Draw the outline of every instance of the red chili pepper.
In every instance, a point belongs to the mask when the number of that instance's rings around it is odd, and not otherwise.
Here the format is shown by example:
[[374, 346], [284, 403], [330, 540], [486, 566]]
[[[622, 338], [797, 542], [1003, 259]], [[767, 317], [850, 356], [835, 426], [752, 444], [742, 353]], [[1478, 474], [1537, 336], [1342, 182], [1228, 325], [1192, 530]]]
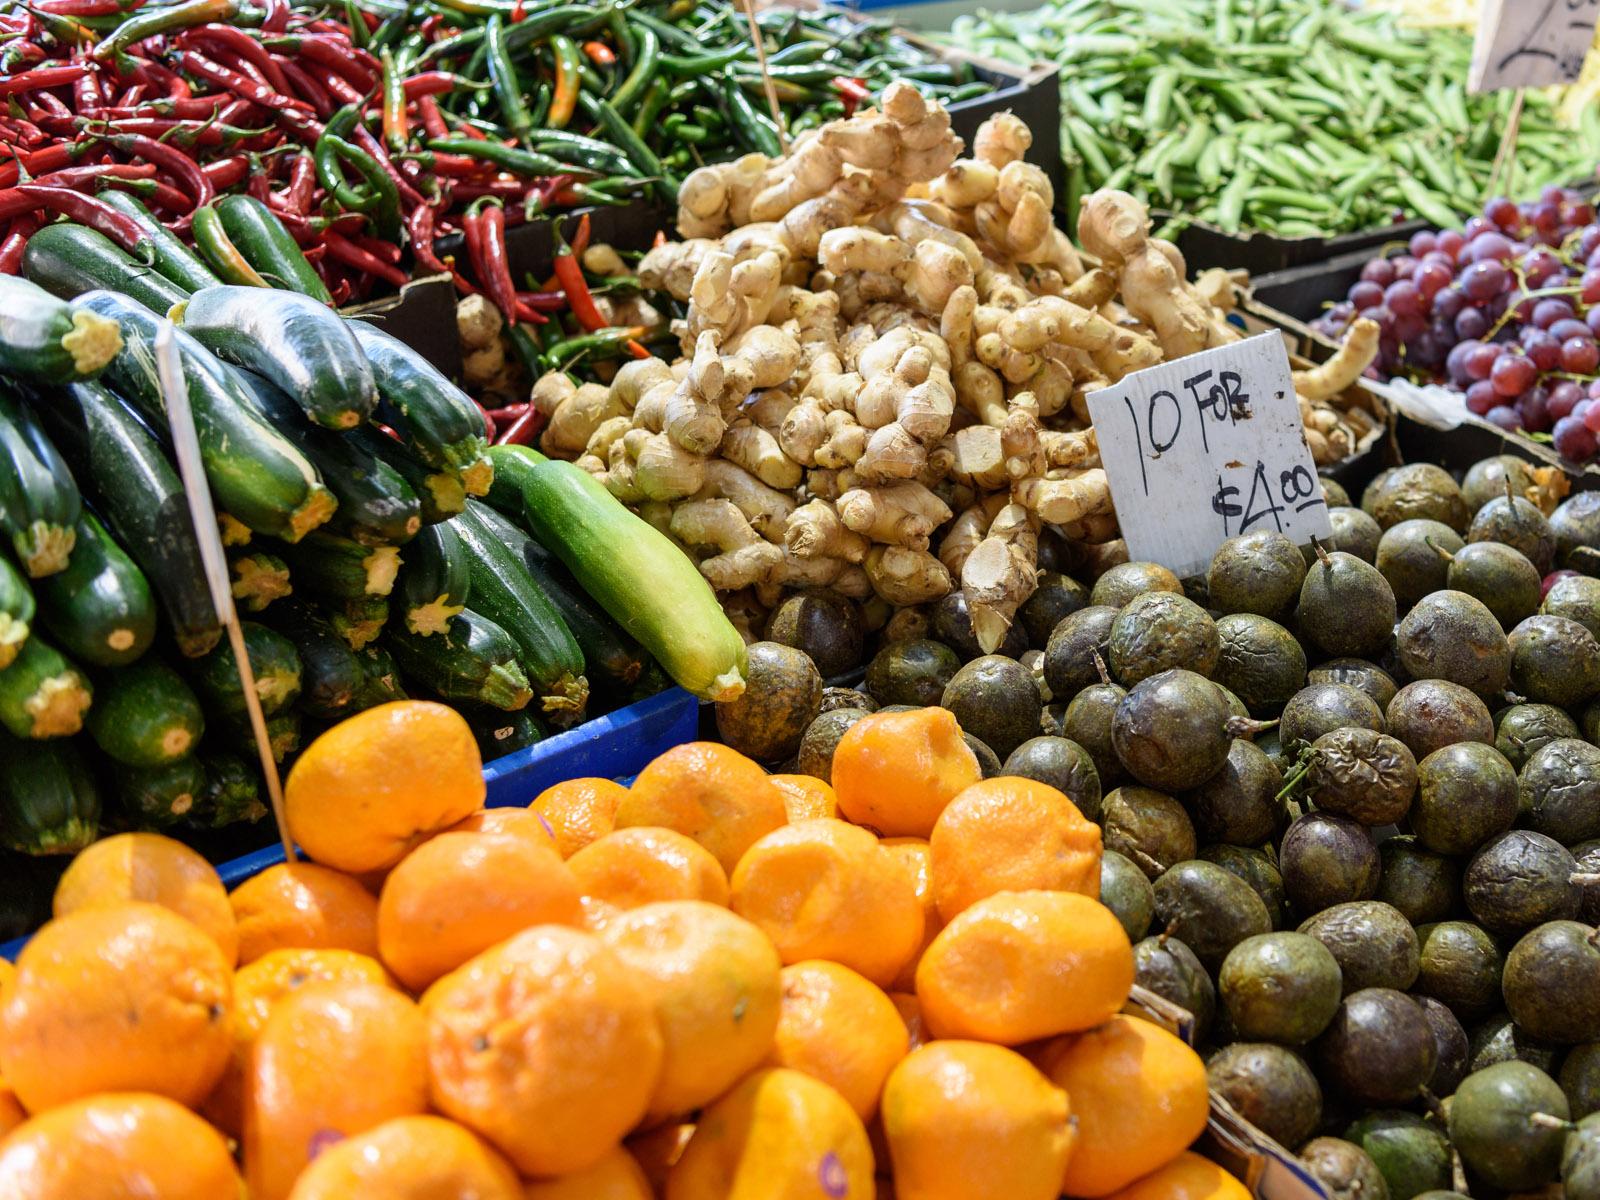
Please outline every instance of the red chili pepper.
[[201, 169], [214, 188], [219, 191], [224, 191], [232, 188], [250, 172], [250, 161], [245, 155], [235, 155], [228, 158], [220, 159], [207, 164]]
[[582, 48], [586, 56], [597, 65], [609, 67], [615, 65], [617, 58], [612, 48], [603, 42], [593, 40], [583, 43]]
[[313, 64], [310, 73], [334, 99], [342, 104], [361, 103], [365, 98], [365, 91], [347, 80], [336, 71], [327, 67]]
[[565, 294], [559, 291], [523, 292], [516, 292], [518, 305], [537, 311], [560, 311], [568, 305]]
[[650, 351], [641, 343], [634, 339], [629, 339], [624, 344], [631, 356], [637, 359], [645, 359], [651, 357]]
[[533, 437], [542, 422], [543, 414], [531, 407], [515, 419], [504, 431], [494, 438], [494, 445], [521, 445]]
[[186, 99], [192, 97], [192, 91], [187, 81], [178, 73], [158, 63], [131, 54], [117, 61], [119, 77], [130, 77], [159, 89], [172, 99]]
[[482, 262], [482, 242], [481, 215], [478, 209], [470, 208], [462, 215], [462, 233], [469, 264], [483, 287], [487, 290], [487, 282]]
[[418, 27], [418, 31], [431, 43], [434, 39], [434, 35], [443, 24], [443, 15], [435, 12], [423, 19]]
[[142, 135], [116, 133], [104, 139], [117, 150], [148, 161], [169, 174], [184, 188], [191, 200], [191, 208], [197, 208], [209, 203], [215, 195], [215, 188], [210, 178], [186, 152], [171, 145]]
[[519, 180], [492, 180], [484, 182], [458, 182], [454, 195], [458, 201], [470, 201], [487, 198], [491, 198], [503, 201], [514, 201], [521, 198], [525, 193], [525, 185]]
[[331, 69], [363, 92], [373, 90], [382, 67], [376, 57], [350, 43], [347, 36], [307, 35], [281, 40], [296, 43], [290, 46], [272, 45], [273, 49], [297, 51], [310, 61]]
[[62, 142], [19, 155], [13, 155], [0, 161], [0, 187], [9, 188], [18, 182], [24, 169], [32, 176], [60, 170], [72, 165], [86, 147]]
[[406, 217], [407, 232], [413, 256], [419, 265], [429, 272], [435, 274], [451, 270], [435, 253], [433, 248], [434, 236], [435, 214], [433, 207], [422, 205], [412, 210]]
[[330, 230], [323, 234], [322, 242], [330, 258], [399, 287], [409, 282], [408, 276], [397, 267], [385, 262], [366, 250], [340, 235]]
[[138, 135], [167, 139], [167, 144], [177, 145], [214, 147], [222, 145], [227, 139], [227, 131], [215, 121], [199, 121], [149, 117], [151, 118], [127, 118], [110, 121], [103, 126], [94, 125], [96, 132], [102, 129], [111, 134]]
[[350, 301], [353, 289], [348, 278], [341, 275], [327, 281], [334, 304], [341, 307]]
[[148, 86], [142, 83], [134, 83], [116, 96], [112, 107], [130, 108], [142, 102], [146, 94], [149, 90]]
[[532, 405], [528, 402], [519, 402], [499, 408], [484, 410], [485, 415], [497, 421], [506, 420], [513, 420], [528, 410]]
[[554, 229], [557, 241], [553, 269], [562, 290], [568, 299], [570, 309], [584, 330], [591, 332], [608, 326], [609, 322], [599, 310], [586, 281], [581, 264], [573, 249], [562, 240], [558, 224]]
[[264, 0], [265, 15], [261, 27], [262, 31], [266, 33], [280, 33], [287, 28], [290, 12], [287, 0]]
[[98, 182], [116, 180], [154, 180], [157, 168], [151, 163], [140, 164], [98, 164], [74, 166], [36, 176], [33, 182], [48, 186], [67, 187], [76, 190], [92, 190]]
[[0, 78], [0, 96], [24, 94], [72, 84], [94, 70], [88, 63], [74, 63], [65, 65], [39, 68]]
[[354, 244], [383, 261], [394, 265], [400, 262], [402, 255], [401, 246], [366, 234], [351, 234], [348, 239]]
[[119, 104], [107, 107], [100, 115], [109, 120], [167, 117], [197, 120], [218, 120], [223, 109], [235, 99], [231, 94], [212, 94], [212, 95], [179, 99], [163, 98], [146, 101], [142, 103]]
[[[183, 192], [160, 179], [136, 180], [119, 180], [114, 178], [107, 181], [109, 185], [132, 191], [144, 197], [148, 204], [171, 213], [176, 217], [186, 217], [192, 207], [189, 199]], [[187, 219], [174, 224], [174, 228], [180, 228], [187, 223]]]
[[458, 77], [448, 71], [431, 71], [409, 76], [401, 82], [407, 101], [417, 101], [424, 97], [430, 97], [451, 92], [459, 82]]
[[403, 203], [407, 206], [426, 203], [425, 199], [405, 177], [398, 171], [380, 140], [363, 125], [358, 122], [352, 132], [353, 140], [375, 158], [386, 173], [396, 185]]
[[291, 210], [302, 215], [309, 213], [316, 182], [314, 159], [310, 153], [302, 152], [293, 157], [288, 185], [280, 193]]
[[840, 94], [846, 117], [853, 115], [859, 105], [870, 98], [871, 93], [864, 78], [839, 76], [831, 80], [833, 88]]
[[307, 140], [321, 135], [321, 126], [313, 117], [311, 107], [303, 102], [278, 93], [237, 72], [231, 70], [193, 50], [184, 50], [179, 57], [180, 64], [189, 73], [212, 82], [269, 110], [276, 120]]
[[17, 217], [12, 221], [4, 240], [0, 242], [0, 274], [13, 275], [20, 273], [22, 255], [28, 239], [40, 224], [38, 218], [30, 214], [25, 214]]
[[290, 85], [290, 93], [311, 105], [319, 119], [324, 120], [331, 116], [337, 107], [325, 87], [291, 59], [279, 57], [277, 63]]
[[504, 209], [499, 204], [486, 204], [482, 211], [480, 227], [484, 273], [482, 283], [511, 325], [516, 325], [519, 312], [515, 285], [510, 269], [505, 233], [506, 221]]
[[449, 137], [449, 129], [433, 95], [422, 95], [417, 100], [418, 112], [429, 139]]
[[510, 22], [514, 24], [519, 23], [526, 17], [524, 0], [514, 0], [509, 16]]
[[95, 229], [109, 237], [124, 249], [133, 252], [149, 239], [135, 221], [98, 200], [69, 189], [31, 184], [20, 184], [10, 191], [33, 203], [25, 211], [42, 207], [67, 216], [77, 222]]
[[53, 139], [37, 126], [22, 118], [14, 118], [0, 113], [0, 127], [8, 136], [0, 141], [10, 151], [14, 153], [18, 148], [28, 151], [43, 147], [45, 143], [64, 144]]
[[263, 77], [265, 83], [276, 91], [288, 94], [289, 85], [280, 66], [260, 43], [239, 29], [229, 26], [213, 24], [186, 31], [178, 40], [186, 45], [193, 41], [224, 49], [255, 68]]
[[105, 106], [105, 97], [101, 88], [101, 81], [97, 73], [87, 72], [73, 83], [74, 106], [81, 117], [96, 117]]

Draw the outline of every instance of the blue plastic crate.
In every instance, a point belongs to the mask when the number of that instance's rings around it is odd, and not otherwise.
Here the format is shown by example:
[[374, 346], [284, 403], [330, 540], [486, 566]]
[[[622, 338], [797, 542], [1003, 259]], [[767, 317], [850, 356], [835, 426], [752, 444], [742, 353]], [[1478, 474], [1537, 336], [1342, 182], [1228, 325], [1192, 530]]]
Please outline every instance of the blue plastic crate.
[[[592, 720], [576, 728], [485, 764], [484, 775], [487, 787], [486, 807], [525, 805], [550, 786], [569, 779], [594, 776], [621, 779], [632, 777], [653, 759], [674, 746], [695, 740], [698, 735], [698, 701], [684, 690], [676, 688]], [[283, 847], [275, 845], [219, 864], [217, 870], [228, 889], [284, 860]], [[0, 957], [14, 959], [28, 938], [22, 938], [0, 945]]]

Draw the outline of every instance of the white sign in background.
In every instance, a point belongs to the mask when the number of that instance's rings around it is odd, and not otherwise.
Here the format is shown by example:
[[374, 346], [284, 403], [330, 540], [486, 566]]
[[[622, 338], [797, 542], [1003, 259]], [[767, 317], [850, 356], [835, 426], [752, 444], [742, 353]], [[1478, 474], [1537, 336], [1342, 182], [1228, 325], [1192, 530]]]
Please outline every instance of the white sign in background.
[[1137, 372], [1086, 397], [1120, 526], [1132, 560], [1159, 562], [1183, 577], [1204, 572], [1218, 546], [1228, 538], [1261, 530], [1281, 531], [1298, 545], [1332, 535], [1328, 509], [1303, 430], [1286, 350], [1281, 335], [1270, 332]]
[[1538, 88], [1577, 81], [1592, 43], [1600, 15], [1600, 0], [1483, 0], [1469, 79], [1470, 91], [1479, 92], [1528, 87]]

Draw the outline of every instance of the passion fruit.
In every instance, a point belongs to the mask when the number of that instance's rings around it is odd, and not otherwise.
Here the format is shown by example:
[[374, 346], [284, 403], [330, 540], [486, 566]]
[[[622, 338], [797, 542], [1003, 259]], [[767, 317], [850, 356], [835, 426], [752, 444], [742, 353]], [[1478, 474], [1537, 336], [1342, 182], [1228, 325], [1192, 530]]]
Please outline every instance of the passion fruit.
[[961, 729], [984, 741], [1002, 760], [1020, 745], [1039, 733], [1043, 702], [1032, 673], [1017, 660], [998, 655], [984, 655], [970, 661], [953, 676], [942, 693], [941, 706], [953, 712]]
[[857, 722], [869, 715], [864, 708], [840, 708], [819, 715], [806, 730], [797, 752], [797, 771], [831, 783], [831, 768], [834, 751], [846, 732]]
[[1519, 797], [1522, 825], [1571, 847], [1588, 839], [1600, 837], [1600, 748], [1578, 738], [1570, 737], [1545, 742], [1527, 761], [1519, 779]]
[[1184, 941], [1209, 970], [1218, 970], [1230, 950], [1248, 937], [1270, 932], [1270, 919], [1265, 906], [1255, 892], [1236, 876], [1214, 864], [1197, 859], [1178, 863], [1154, 881], [1156, 923]]
[[1471, 595], [1482, 602], [1496, 618], [1502, 629], [1508, 631], [1528, 616], [1539, 610], [1542, 581], [1538, 571], [1526, 557], [1514, 549], [1497, 542], [1476, 542], [1457, 550], [1450, 559], [1445, 587]]
[[1133, 599], [1122, 609], [1112, 625], [1108, 643], [1107, 663], [1116, 679], [1126, 687], [1164, 671], [1181, 666], [1208, 677], [1216, 665], [1220, 647], [1216, 624], [1203, 608], [1181, 595], [1154, 591]]
[[1574, 494], [1556, 508], [1549, 519], [1550, 528], [1556, 539], [1557, 566], [1591, 572], [1600, 564], [1600, 492], [1586, 491]]
[[1408, 609], [1424, 596], [1446, 587], [1451, 557], [1463, 549], [1466, 543], [1454, 530], [1439, 521], [1417, 519], [1402, 522], [1385, 531], [1378, 543], [1373, 561], [1377, 569], [1389, 583], [1400, 611]]
[[1183, 594], [1182, 582], [1173, 572], [1157, 563], [1149, 562], [1126, 562], [1111, 567], [1095, 581], [1089, 601], [1091, 606], [1109, 606], [1119, 610], [1140, 595], [1151, 592], [1165, 592]]
[[1306, 684], [1306, 660], [1303, 648], [1287, 629], [1264, 616], [1240, 613], [1223, 616], [1215, 625], [1219, 641], [1219, 653], [1210, 677], [1240, 697], [1251, 714], [1271, 717]]
[[728, 745], [757, 761], [778, 762], [796, 753], [805, 734], [820, 713], [823, 684], [817, 667], [804, 651], [776, 642], [757, 642], [748, 647], [747, 687], [737, 699], [714, 706], [718, 732]]
[[1041, 735], [1023, 742], [1005, 760], [1002, 770], [1004, 775], [1028, 778], [1052, 787], [1064, 794], [1089, 821], [1096, 821], [1100, 816], [1102, 794], [1098, 773], [1087, 750], [1066, 738]]
[[1509, 1191], [1523, 1191], [1542, 1187], [1557, 1180], [1570, 1110], [1558, 1084], [1541, 1070], [1522, 1062], [1506, 1062], [1473, 1072], [1459, 1086], [1449, 1108], [1448, 1131], [1453, 1145], [1471, 1171], [1493, 1187]]
[[[1374, 563], [1383, 532], [1372, 517], [1358, 508], [1346, 506], [1332, 506], [1328, 511], [1331, 533], [1325, 544], [1326, 549], [1344, 552], [1369, 563]], [[1315, 547], [1307, 546], [1302, 549], [1302, 559], [1307, 567], [1315, 560]]]
[[1317, 914], [1302, 924], [1298, 930], [1322, 943], [1340, 964], [1345, 995], [1367, 988], [1390, 988], [1401, 992], [1410, 988], [1420, 973], [1420, 948], [1415, 930], [1394, 907], [1377, 901], [1357, 901], [1336, 905]]
[[1565, 617], [1582, 623], [1591, 633], [1600, 639], [1600, 579], [1584, 575], [1566, 577], [1556, 581], [1545, 595], [1539, 610], [1542, 614]]
[[1467, 529], [1470, 511], [1455, 480], [1442, 468], [1432, 464], [1418, 463], [1403, 465], [1375, 479], [1363, 501], [1363, 505], [1383, 528], [1387, 529], [1402, 521], [1417, 518], [1437, 519], [1459, 532]]
[[1352, 726], [1325, 733], [1314, 742], [1306, 778], [1307, 797], [1320, 809], [1374, 828], [1399, 823], [1410, 809], [1418, 784], [1418, 767], [1409, 750], [1397, 739], [1367, 728]]
[[1569, 920], [1558, 920], [1543, 924], [1525, 934], [1507, 955], [1502, 985], [1506, 1005], [1514, 1021], [1530, 1036], [1550, 1043], [1567, 1044], [1600, 1041], [1600, 931]]
[[1115, 751], [1127, 771], [1146, 786], [1179, 793], [1199, 786], [1224, 766], [1232, 744], [1228, 708], [1217, 688], [1203, 676], [1186, 670], [1175, 668], [1139, 681], [1118, 704], [1113, 718], [1112, 739]]
[[825, 687], [822, 692], [820, 712], [828, 712], [844, 708], [861, 708], [871, 712], [877, 711], [878, 707], [876, 700], [858, 689], [842, 687]]
[[1557, 1081], [1567, 1097], [1573, 1118], [1582, 1120], [1600, 1112], [1600, 1040], [1573, 1047], [1565, 1056]]
[[1315, 1047], [1319, 1073], [1324, 1085], [1365, 1105], [1377, 1106], [1405, 1104], [1414, 1100], [1432, 1076], [1438, 1060], [1432, 1031], [1419, 1005], [1403, 992], [1386, 988], [1368, 988], [1348, 994]]
[[1233, 948], [1225, 958], [1218, 976], [1218, 993], [1240, 1038], [1299, 1046], [1321, 1035], [1337, 1010], [1343, 993], [1341, 968], [1331, 952], [1318, 940], [1302, 933], [1276, 932], [1248, 937]]
[[1327, 733], [1346, 728], [1363, 728], [1378, 733], [1384, 732], [1385, 723], [1382, 711], [1366, 693], [1348, 685], [1335, 683], [1312, 683], [1295, 693], [1284, 706], [1279, 721], [1279, 736], [1287, 753], [1296, 755]]
[[832, 678], [857, 669], [864, 659], [865, 634], [860, 611], [853, 602], [830, 592], [805, 592], [786, 597], [773, 612], [767, 624], [766, 636], [771, 641], [795, 648], [808, 656], [824, 678]]
[[1130, 860], [1114, 850], [1104, 850], [1102, 854], [1099, 900], [1118, 917], [1131, 942], [1137, 942], [1146, 935], [1153, 917], [1154, 893], [1150, 881], [1144, 872]]
[[1456, 910], [1460, 900], [1460, 869], [1457, 860], [1422, 849], [1413, 836], [1396, 836], [1385, 840], [1380, 846], [1382, 873], [1375, 898], [1394, 907], [1414, 926], [1442, 920]]
[[1251, 613], [1272, 617], [1290, 610], [1297, 600], [1306, 571], [1306, 563], [1294, 542], [1278, 531], [1258, 531], [1227, 539], [1214, 554], [1207, 573], [1207, 589], [1211, 607], [1224, 614]]
[[1105, 653], [1112, 629], [1120, 610], [1107, 606], [1091, 606], [1072, 613], [1057, 625], [1047, 642], [1044, 661], [1044, 677], [1053, 697], [1068, 702], [1082, 690], [1105, 680]]
[[1278, 1044], [1239, 1042], [1216, 1052], [1207, 1063], [1208, 1082], [1213, 1093], [1222, 1097], [1241, 1117], [1281, 1144], [1294, 1146], [1308, 1137], [1317, 1129], [1322, 1117], [1322, 1093], [1314, 1074], [1296, 1052]]
[[1351, 504], [1351, 498], [1344, 485], [1339, 481], [1329, 476], [1319, 476], [1319, 480], [1326, 504], [1331, 507], [1347, 506]]
[[1459, 742], [1432, 752], [1418, 766], [1418, 792], [1410, 813], [1410, 826], [1422, 847], [1437, 854], [1454, 855], [1466, 854], [1513, 826], [1518, 808], [1517, 777], [1509, 762], [1492, 747], [1479, 742]]
[[1482, 602], [1462, 592], [1443, 590], [1421, 597], [1401, 621], [1396, 632], [1398, 654], [1407, 673], [1414, 679], [1443, 679], [1460, 685], [1482, 696], [1496, 696], [1504, 691], [1510, 676], [1512, 651], [1498, 620]]
[[1447, 1006], [1427, 996], [1417, 995], [1412, 997], [1421, 1008], [1434, 1036], [1436, 1055], [1436, 1067], [1427, 1085], [1433, 1095], [1451, 1095], [1469, 1070], [1470, 1046], [1468, 1036], [1460, 1022]]
[[1510, 546], [1528, 558], [1542, 576], [1553, 568], [1556, 550], [1556, 538], [1545, 515], [1538, 507], [1524, 497], [1508, 493], [1489, 501], [1477, 511], [1466, 534], [1467, 542], [1496, 542]]
[[1382, 1110], [1366, 1114], [1346, 1130], [1345, 1137], [1368, 1153], [1383, 1175], [1391, 1200], [1411, 1200], [1425, 1195], [1437, 1200], [1458, 1195], [1447, 1190], [1451, 1180], [1452, 1157], [1448, 1136], [1440, 1125], [1412, 1112]]
[[1031, 647], [1043, 649], [1060, 621], [1090, 604], [1090, 590], [1080, 582], [1059, 572], [1046, 570], [1040, 573], [1037, 585], [1033, 593], [1019, 610], [1019, 617]]
[[1387, 707], [1385, 718], [1388, 732], [1405, 744], [1419, 762], [1438, 749], [1462, 742], [1480, 742], [1491, 746], [1494, 739], [1494, 727], [1489, 711], [1483, 700], [1468, 689], [1444, 680], [1421, 680], [1402, 687]]
[[1389, 584], [1377, 568], [1352, 555], [1339, 551], [1321, 554], [1307, 569], [1297, 609], [1297, 621], [1301, 632], [1328, 656], [1363, 656], [1380, 651], [1389, 641], [1397, 617], [1395, 596]]
[[1372, 1157], [1353, 1143], [1339, 1138], [1319, 1137], [1300, 1147], [1298, 1157], [1327, 1191], [1331, 1200], [1389, 1200], [1389, 1190], [1382, 1174]]
[[1600, 1117], [1590, 1116], [1580, 1120], [1565, 1142], [1561, 1165], [1561, 1176], [1565, 1200], [1600, 1200]]
[[1465, 904], [1478, 922], [1491, 932], [1504, 935], [1515, 934], [1550, 921], [1569, 921], [1577, 916], [1582, 901], [1581, 888], [1571, 878], [1576, 872], [1576, 861], [1570, 852], [1548, 836], [1517, 828], [1486, 843], [1469, 862], [1462, 881]]
[[1399, 687], [1394, 678], [1376, 664], [1357, 658], [1341, 658], [1329, 660], [1307, 671], [1307, 684], [1334, 683], [1348, 685], [1364, 692], [1377, 704], [1380, 711], [1386, 710]]
[[1447, 1005], [1464, 1022], [1476, 1021], [1491, 1013], [1500, 1004], [1503, 961], [1494, 939], [1478, 925], [1461, 921], [1444, 921], [1418, 927], [1416, 931], [1420, 944], [1417, 990]]
[[904, 704], [916, 707], [933, 707], [939, 704], [945, 688], [961, 667], [961, 661], [954, 651], [941, 642], [925, 639], [893, 642], [878, 652], [868, 665], [865, 680], [866, 691], [881, 705]]
[[1293, 822], [1284, 836], [1279, 852], [1286, 893], [1295, 910], [1303, 916], [1311, 916], [1335, 905], [1370, 898], [1376, 893], [1381, 869], [1379, 852], [1369, 830], [1358, 822], [1331, 814], [1312, 811]]
[[1499, 1063], [1515, 1061], [1527, 1063], [1547, 1073], [1553, 1072], [1560, 1057], [1561, 1047], [1538, 1041], [1519, 1028], [1507, 1013], [1499, 1013], [1487, 1019], [1472, 1030], [1470, 1037], [1471, 1069], [1477, 1071]]
[[1479, 461], [1468, 468], [1461, 482], [1462, 495], [1469, 508], [1475, 513], [1491, 500], [1504, 496], [1508, 489], [1516, 495], [1525, 495], [1536, 483], [1530, 464], [1514, 455], [1496, 455]]
[[1511, 706], [1496, 714], [1495, 747], [1519, 773], [1539, 749], [1555, 740], [1581, 737], [1579, 727], [1564, 710], [1551, 705], [1526, 703]]
[[1249, 848], [1221, 843], [1201, 847], [1198, 856], [1201, 860], [1216, 864], [1242, 880], [1256, 893], [1267, 909], [1273, 930], [1282, 930], [1288, 922], [1288, 903], [1283, 884], [1283, 878], [1270, 848]]
[[1513, 690], [1527, 699], [1568, 708], [1579, 707], [1600, 691], [1600, 642], [1579, 622], [1560, 616], [1536, 615], [1523, 620], [1512, 632], [1509, 639], [1512, 655], [1510, 680]]
[[1262, 844], [1275, 835], [1283, 820], [1283, 805], [1277, 796], [1283, 785], [1282, 775], [1264, 752], [1253, 743], [1242, 739], [1234, 739], [1224, 767], [1198, 788], [1182, 797], [1184, 805], [1191, 814], [1200, 840], [1250, 847]]
[[1216, 992], [1210, 975], [1189, 946], [1178, 937], [1164, 934], [1157, 937], [1146, 937], [1134, 946], [1135, 980], [1137, 984], [1190, 1012], [1195, 1018], [1197, 1038], [1203, 1039], [1212, 1026], [1216, 1010]]
[[1174, 864], [1193, 857], [1197, 843], [1194, 829], [1185, 809], [1166, 793], [1129, 784], [1115, 789], [1103, 798], [1101, 814], [1105, 847], [1128, 857], [1153, 880]]
[[1059, 735], [1084, 748], [1092, 759], [1103, 791], [1117, 786], [1127, 775], [1115, 751], [1112, 736], [1113, 722], [1116, 708], [1127, 693], [1120, 686], [1108, 683], [1092, 685], [1080, 691], [1061, 711]]

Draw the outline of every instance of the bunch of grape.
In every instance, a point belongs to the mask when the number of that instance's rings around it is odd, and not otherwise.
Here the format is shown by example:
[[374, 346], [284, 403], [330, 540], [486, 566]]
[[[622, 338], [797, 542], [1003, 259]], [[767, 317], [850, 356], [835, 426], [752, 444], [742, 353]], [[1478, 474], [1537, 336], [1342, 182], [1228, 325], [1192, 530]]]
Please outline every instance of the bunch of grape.
[[1548, 187], [1531, 203], [1494, 198], [1460, 230], [1422, 231], [1413, 236], [1405, 253], [1368, 262], [1346, 297], [1313, 322], [1313, 328], [1337, 338], [1358, 315], [1377, 321], [1383, 336], [1374, 369], [1380, 378], [1403, 376], [1419, 382], [1439, 382], [1463, 393], [1468, 410], [1507, 430], [1550, 436], [1558, 452], [1574, 462], [1588, 462], [1600, 449], [1600, 232], [1594, 203], [1572, 188]]

